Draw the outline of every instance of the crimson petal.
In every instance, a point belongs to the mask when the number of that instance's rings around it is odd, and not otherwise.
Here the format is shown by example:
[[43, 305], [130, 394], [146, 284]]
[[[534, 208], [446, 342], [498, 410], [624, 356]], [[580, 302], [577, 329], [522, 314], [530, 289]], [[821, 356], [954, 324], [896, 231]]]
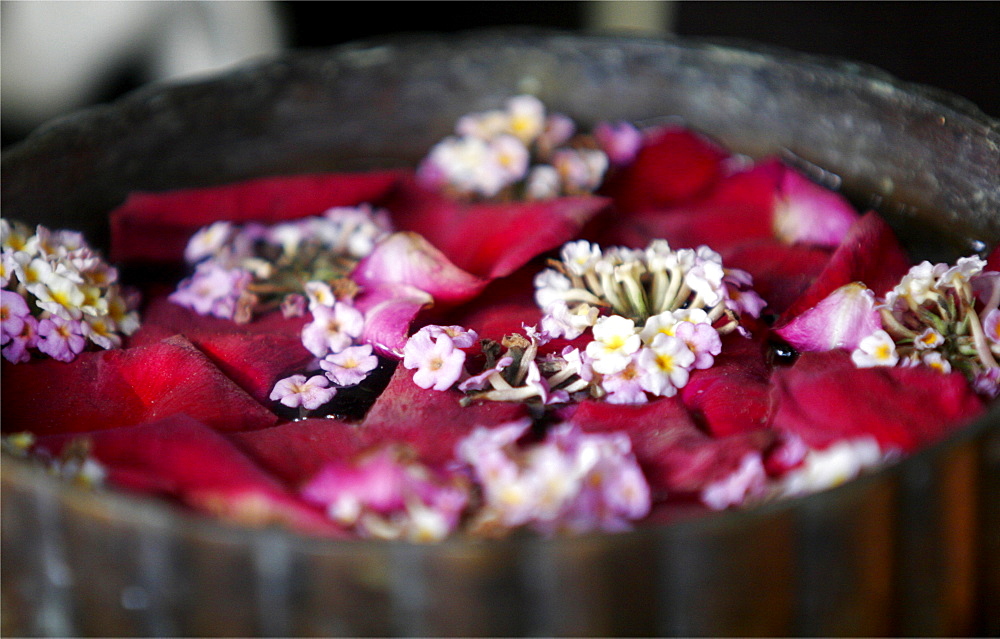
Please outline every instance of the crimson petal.
[[578, 405], [570, 420], [586, 432], [623, 431], [630, 436], [635, 454], [657, 498], [689, 498], [697, 496], [714, 483], [723, 481], [738, 471], [748, 455], [757, 456], [773, 441], [770, 433], [764, 430], [717, 438], [710, 437], [700, 430], [679, 400], [675, 397], [658, 399], [643, 405], [617, 405], [587, 400]]
[[873, 436], [885, 450], [894, 449], [907, 453], [940, 440], [983, 411], [983, 400], [973, 392], [962, 373], [942, 374], [926, 366], [856, 368], [847, 353], [840, 350], [818, 353], [803, 353], [792, 367], [778, 370], [773, 377], [775, 388], [774, 429], [798, 435], [811, 447], [821, 449], [841, 439]]
[[411, 179], [402, 182], [388, 205], [399, 228], [418, 233], [443, 252], [456, 266], [478, 277], [492, 279], [509, 275], [536, 256], [559, 246], [578, 235], [584, 225], [610, 203], [607, 199], [599, 197], [568, 197], [542, 201], [469, 204], [452, 199], [443, 194], [423, 188]]
[[181, 261], [186, 244], [191, 235], [200, 228], [220, 220], [242, 223], [251, 221], [271, 223], [319, 214], [332, 207], [381, 202], [400, 177], [398, 172], [383, 171], [353, 174], [322, 174], [264, 178], [215, 187], [188, 189], [159, 193], [132, 193], [123, 205], [111, 212], [111, 260], [118, 263], [160, 263]]
[[430, 465], [443, 464], [452, 458], [456, 443], [478, 426], [491, 426], [521, 418], [526, 415], [526, 408], [520, 403], [480, 402], [464, 407], [459, 404], [462, 394], [456, 391], [431, 391], [420, 388], [413, 381], [413, 372], [399, 365], [388, 386], [369, 411], [361, 425], [362, 435], [371, 445], [392, 442], [405, 442], [417, 451], [421, 460]]
[[157, 344], [129, 349], [84, 353], [71, 363], [42, 360], [20, 365], [15, 371], [5, 370], [2, 392], [4, 411], [4, 431], [29, 430], [38, 434], [78, 432], [131, 426], [176, 414], [186, 414], [218, 430], [238, 430], [260, 428], [273, 425], [278, 419], [221, 372], [206, 356], [185, 338], [176, 335]]
[[634, 161], [620, 172], [610, 175], [602, 192], [613, 197], [616, 207], [627, 213], [666, 208], [692, 201], [708, 192], [722, 175], [724, 160], [729, 156], [726, 151], [704, 137], [688, 129], [680, 127], [665, 127], [649, 135], [639, 150]]
[[[272, 476], [256, 465], [221, 434], [197, 420], [185, 415], [175, 415], [148, 423], [111, 430], [90, 432], [84, 435], [90, 444], [89, 453], [109, 470], [109, 484], [136, 491], [171, 496], [192, 507], [241, 524], [262, 526], [272, 523], [283, 523], [305, 532], [343, 535], [342, 531], [330, 522], [319, 511], [303, 502]], [[55, 435], [39, 438], [39, 446], [58, 454], [64, 446], [82, 435]]]
[[785, 312], [777, 325], [782, 326], [789, 319], [815, 306], [836, 289], [853, 282], [861, 282], [867, 285], [877, 296], [881, 296], [896, 285], [909, 270], [910, 261], [891, 228], [875, 211], [865, 214], [855, 223], [816, 280]]
[[750, 340], [734, 333], [724, 336], [722, 353], [716, 357], [713, 366], [706, 369], [692, 371], [689, 381], [681, 390], [681, 399], [703, 428], [716, 438], [763, 429], [768, 426], [770, 414], [770, 368], [766, 360], [765, 328], [758, 327], [753, 330], [755, 338]]

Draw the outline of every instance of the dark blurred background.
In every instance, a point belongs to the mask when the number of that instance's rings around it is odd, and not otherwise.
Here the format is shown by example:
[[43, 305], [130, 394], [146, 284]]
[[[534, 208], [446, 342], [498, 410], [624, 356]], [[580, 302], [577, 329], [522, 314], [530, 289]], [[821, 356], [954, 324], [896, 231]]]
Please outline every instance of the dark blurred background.
[[317, 1], [133, 2], [43, 2], [35, 0], [4, 0], [0, 3], [2, 34], [2, 145], [16, 142], [43, 121], [85, 105], [108, 101], [131, 89], [154, 80], [191, 76], [287, 48], [315, 48], [387, 34], [418, 31], [449, 32], [474, 28], [523, 25], [587, 32], [618, 32], [742, 39], [813, 53], [838, 56], [875, 65], [904, 80], [931, 85], [965, 97], [993, 117], [1000, 117], [1000, 2], [718, 2], [674, 0], [559, 2], [321, 2]]

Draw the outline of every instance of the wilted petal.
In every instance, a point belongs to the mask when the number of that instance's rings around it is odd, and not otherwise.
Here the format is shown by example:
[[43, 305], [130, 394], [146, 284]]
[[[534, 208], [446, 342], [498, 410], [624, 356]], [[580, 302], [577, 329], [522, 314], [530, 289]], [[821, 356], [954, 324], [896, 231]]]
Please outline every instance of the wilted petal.
[[775, 331], [784, 340], [800, 351], [823, 351], [837, 349], [854, 350], [862, 340], [881, 328], [879, 313], [875, 308], [874, 293], [861, 283], [851, 283], [837, 289], [811, 309], [796, 317]]

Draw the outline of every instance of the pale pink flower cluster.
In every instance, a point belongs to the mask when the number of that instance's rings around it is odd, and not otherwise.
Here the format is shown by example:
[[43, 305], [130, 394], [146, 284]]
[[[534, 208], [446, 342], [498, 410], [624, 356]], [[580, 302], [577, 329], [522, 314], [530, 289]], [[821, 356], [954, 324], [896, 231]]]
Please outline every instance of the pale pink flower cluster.
[[395, 540], [400, 539], [416, 543], [440, 542], [457, 529], [468, 504], [470, 493], [468, 485], [460, 474], [434, 470], [416, 461], [410, 452], [400, 447], [390, 445], [372, 451], [353, 463], [333, 461], [302, 487], [302, 494], [308, 500], [324, 507], [332, 520], [363, 537]]
[[0, 223], [0, 285], [0, 336], [3, 356], [14, 364], [30, 361], [33, 353], [40, 353], [61, 361], [70, 362], [90, 344], [106, 349], [119, 347], [123, 336], [132, 334], [139, 328], [138, 301], [133, 293], [124, 291], [119, 284], [117, 271], [89, 246], [79, 232], [53, 231], [41, 225], [34, 229], [2, 219]]
[[360, 343], [365, 326], [365, 317], [348, 299], [339, 300], [329, 286], [321, 282], [309, 282], [304, 287], [313, 319], [303, 327], [301, 335], [303, 346], [317, 358], [319, 367], [325, 373], [309, 377], [299, 374], [278, 381], [270, 394], [270, 398], [292, 408], [299, 408], [304, 417], [305, 412], [315, 410], [332, 400], [339, 388], [354, 386], [361, 383], [373, 371], [378, 367], [379, 361], [370, 344]]
[[649, 486], [633, 454], [628, 436], [622, 433], [587, 434], [569, 422], [552, 427], [541, 442], [529, 445], [518, 444], [530, 426], [530, 419], [488, 428], [478, 428], [457, 445], [457, 460], [468, 466], [482, 497], [482, 507], [475, 513], [470, 525], [473, 530], [510, 529], [526, 526], [545, 534], [564, 532], [619, 531], [629, 529], [631, 521], [647, 516], [651, 504]]
[[185, 260], [196, 268], [192, 276], [182, 281], [170, 298], [173, 302], [202, 314], [243, 322], [248, 321], [267, 296], [273, 297], [287, 315], [293, 316], [304, 312], [304, 299], [301, 290], [287, 283], [346, 274], [355, 263], [372, 252], [376, 243], [392, 231], [387, 211], [364, 205], [356, 207], [335, 207], [320, 215], [269, 225], [254, 223], [238, 225], [225, 221], [219, 221], [201, 229], [190, 238], [185, 250]]
[[[608, 154], [590, 144], [575, 143], [576, 126], [570, 118], [559, 113], [548, 114], [542, 102], [530, 94], [507, 99], [504, 108], [465, 115], [458, 120], [454, 134], [436, 144], [418, 168], [418, 178], [425, 185], [467, 197], [490, 198], [512, 191], [528, 199], [544, 199], [592, 192], [599, 187], [609, 166]], [[611, 130], [604, 136], [620, 156], [628, 145], [624, 140], [628, 135], [622, 125]]]

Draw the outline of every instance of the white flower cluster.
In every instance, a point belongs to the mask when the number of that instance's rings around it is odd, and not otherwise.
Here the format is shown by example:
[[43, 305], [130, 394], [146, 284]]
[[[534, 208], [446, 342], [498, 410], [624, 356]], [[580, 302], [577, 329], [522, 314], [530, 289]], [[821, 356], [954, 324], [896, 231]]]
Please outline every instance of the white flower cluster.
[[687, 383], [691, 370], [709, 368], [721, 350], [721, 335], [740, 329], [740, 313], [757, 317], [765, 303], [750, 289], [752, 277], [741, 270], [724, 268], [720, 255], [706, 247], [673, 251], [665, 240], [654, 240], [644, 251], [619, 247], [605, 249], [581, 239], [563, 246], [560, 258], [535, 277], [536, 301], [544, 312], [540, 330], [545, 339], [557, 338], [576, 339], [589, 330], [592, 338], [583, 351], [566, 348], [561, 357], [581, 380], [590, 382], [590, 393], [617, 403], [641, 403], [647, 401], [647, 393], [656, 396], [672, 396]]
[[417, 170], [421, 183], [466, 197], [493, 198], [508, 190], [527, 199], [547, 199], [559, 196], [591, 193], [599, 187], [609, 166], [608, 156], [597, 144], [574, 141], [576, 127], [572, 120], [561, 114], [547, 114], [544, 104], [534, 96], [522, 95], [507, 100], [505, 108], [466, 115], [457, 122], [455, 133], [435, 145]]
[[371, 253], [376, 243], [392, 231], [388, 212], [365, 205], [355, 207], [338, 207], [327, 210], [324, 214], [271, 225], [251, 223], [240, 226], [226, 221], [220, 221], [201, 229], [191, 237], [185, 251], [185, 259], [196, 268], [192, 277], [183, 280], [169, 299], [202, 315], [210, 315], [243, 323], [250, 321], [256, 312], [280, 305], [288, 315], [301, 315], [306, 310], [301, 281], [339, 282], [350, 287], [346, 276], [359, 260]]
[[946, 374], [959, 369], [975, 383], [979, 391], [995, 396], [1000, 390], [1000, 366], [995, 359], [1000, 353], [1000, 272], [985, 270], [986, 262], [978, 257], [962, 257], [953, 265], [925, 261], [911, 268], [898, 284], [877, 305], [882, 327], [863, 339], [852, 354], [852, 359], [858, 367], [926, 365]]
[[71, 361], [90, 344], [106, 349], [120, 346], [123, 335], [130, 335], [140, 327], [134, 294], [124, 292], [119, 284], [117, 271], [87, 244], [81, 233], [62, 230], [54, 231], [40, 225], [33, 230], [22, 224], [0, 219], [0, 282], [2, 289], [0, 304], [3, 356], [13, 363], [29, 362], [34, 351], [62, 361]]

